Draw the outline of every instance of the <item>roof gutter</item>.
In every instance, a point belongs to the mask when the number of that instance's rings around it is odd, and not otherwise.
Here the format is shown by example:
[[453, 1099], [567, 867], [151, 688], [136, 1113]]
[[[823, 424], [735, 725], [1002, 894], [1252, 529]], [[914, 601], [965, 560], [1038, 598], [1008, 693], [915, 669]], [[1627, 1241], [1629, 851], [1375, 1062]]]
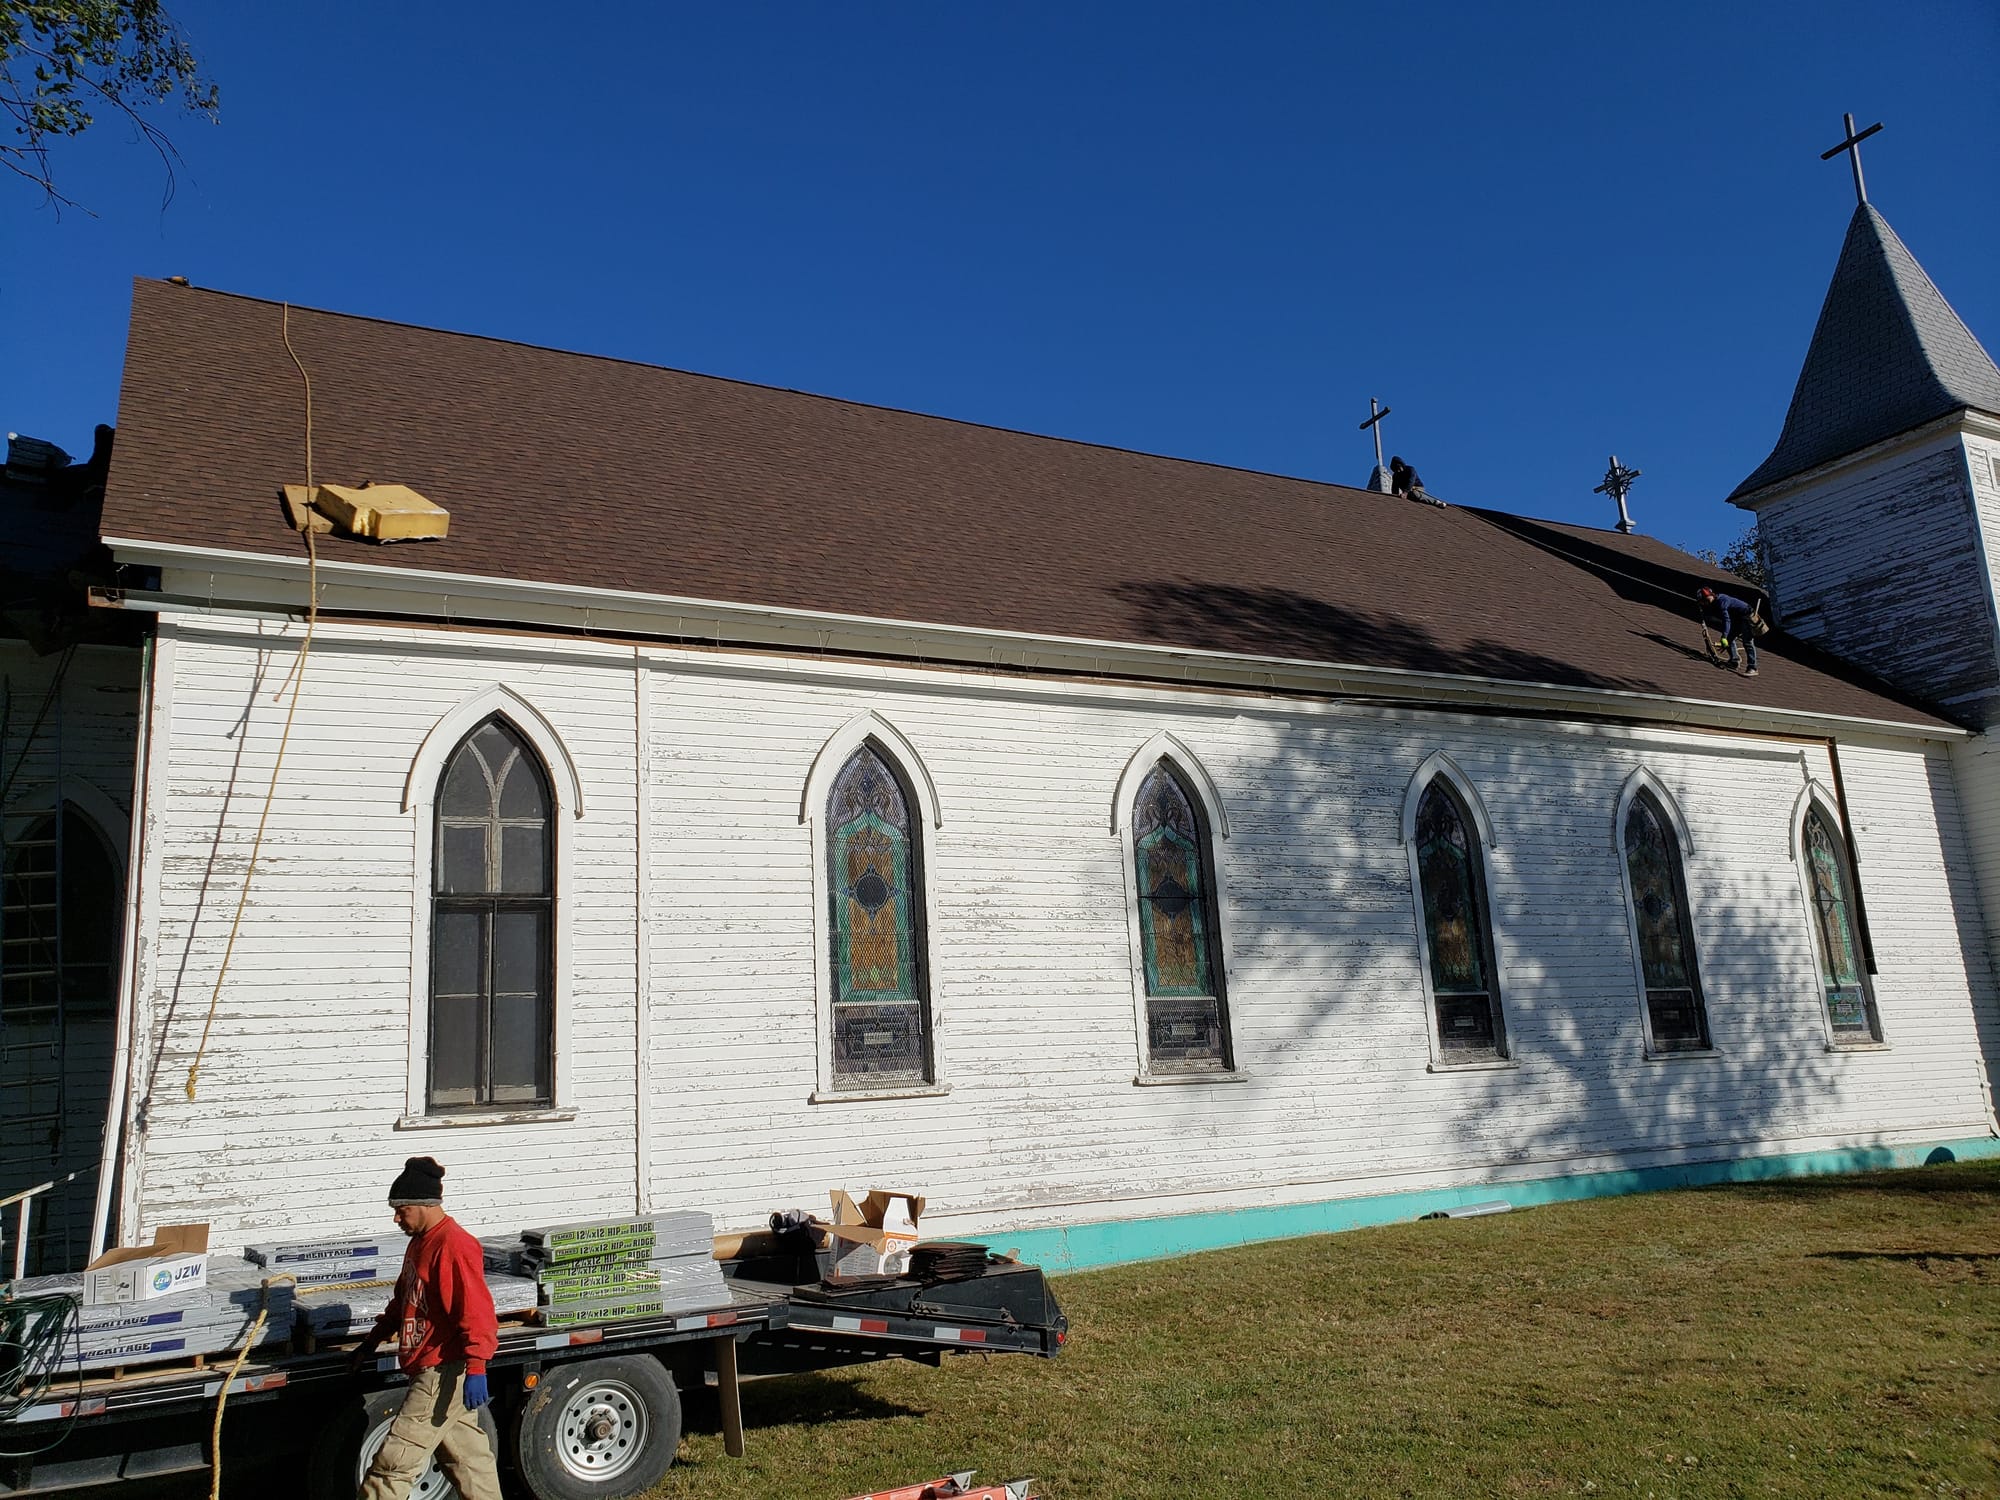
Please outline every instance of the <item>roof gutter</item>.
[[[555, 584], [321, 558], [318, 565], [321, 614], [370, 614], [462, 624], [537, 625], [577, 634], [651, 637], [740, 646], [767, 646], [829, 654], [892, 655], [923, 662], [1137, 677], [1152, 681], [1297, 691], [1337, 697], [1367, 696], [1575, 711], [1623, 720], [1747, 730], [1782, 728], [1816, 737], [1855, 732], [1932, 740], [1966, 739], [1972, 732], [1956, 726], [1679, 698], [1663, 694], [1059, 636]], [[95, 602], [190, 615], [305, 614], [307, 565], [303, 556], [221, 551], [173, 543], [106, 536], [119, 563], [160, 567], [165, 575], [160, 595], [104, 590]]]

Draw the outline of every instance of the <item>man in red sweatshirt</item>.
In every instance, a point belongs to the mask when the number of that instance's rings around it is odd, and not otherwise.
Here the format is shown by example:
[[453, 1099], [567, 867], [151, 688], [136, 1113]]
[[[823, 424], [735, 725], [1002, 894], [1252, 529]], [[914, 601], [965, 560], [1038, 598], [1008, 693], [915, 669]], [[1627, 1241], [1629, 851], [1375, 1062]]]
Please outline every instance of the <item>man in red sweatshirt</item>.
[[485, 1364], [497, 1348], [497, 1322], [479, 1243], [444, 1212], [442, 1202], [443, 1167], [430, 1157], [410, 1158], [388, 1193], [396, 1222], [410, 1240], [396, 1288], [382, 1317], [350, 1358], [350, 1365], [359, 1370], [388, 1336], [397, 1337], [399, 1365], [411, 1377], [408, 1393], [363, 1481], [360, 1500], [404, 1500], [435, 1454], [463, 1500], [501, 1500], [496, 1458], [476, 1412], [489, 1401]]

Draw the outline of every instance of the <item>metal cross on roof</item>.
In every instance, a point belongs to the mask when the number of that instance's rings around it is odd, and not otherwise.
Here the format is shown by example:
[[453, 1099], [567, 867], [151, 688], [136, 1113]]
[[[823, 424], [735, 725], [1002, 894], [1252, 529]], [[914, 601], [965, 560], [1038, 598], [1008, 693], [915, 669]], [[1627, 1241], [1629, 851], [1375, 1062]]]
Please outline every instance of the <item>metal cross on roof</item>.
[[1640, 477], [1642, 471], [1622, 465], [1616, 455], [1610, 455], [1610, 467], [1603, 482], [1593, 489], [1594, 493], [1606, 494], [1614, 498], [1618, 506], [1619, 518], [1616, 528], [1621, 533], [1630, 534], [1635, 528], [1627, 509], [1626, 498], [1633, 481]]
[[1855, 188], [1858, 202], [1865, 205], [1867, 201], [1858, 143], [1883, 129], [1882, 123], [1878, 122], [1856, 133], [1853, 114], [1847, 113], [1843, 116], [1847, 137], [1840, 144], [1822, 153], [1821, 160], [1829, 160], [1843, 152], [1850, 154]]
[[1391, 413], [1388, 406], [1380, 406], [1376, 398], [1370, 397], [1371, 417], [1359, 425], [1360, 430], [1372, 430], [1374, 440], [1376, 469], [1383, 469], [1382, 443], [1379, 425], [1381, 420]]

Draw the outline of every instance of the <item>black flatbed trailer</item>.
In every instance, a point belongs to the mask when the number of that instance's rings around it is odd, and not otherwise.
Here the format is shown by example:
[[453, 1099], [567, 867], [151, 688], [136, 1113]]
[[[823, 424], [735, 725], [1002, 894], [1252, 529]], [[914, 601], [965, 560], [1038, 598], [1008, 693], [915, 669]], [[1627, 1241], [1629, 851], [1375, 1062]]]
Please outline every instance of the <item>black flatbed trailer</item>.
[[[742, 1456], [740, 1375], [797, 1372], [897, 1357], [939, 1364], [947, 1354], [974, 1352], [1056, 1355], [1068, 1328], [1040, 1270], [1000, 1260], [972, 1278], [931, 1284], [881, 1277], [844, 1285], [809, 1278], [820, 1268], [808, 1254], [724, 1263], [727, 1303], [680, 1315], [612, 1320], [573, 1329], [504, 1323], [489, 1371], [491, 1429], [503, 1466], [535, 1500], [610, 1500], [649, 1489], [670, 1466], [681, 1432], [680, 1391], [714, 1381], [727, 1453]], [[308, 1495], [349, 1500], [400, 1401], [405, 1378], [388, 1355], [358, 1375], [349, 1372], [350, 1344], [305, 1353], [256, 1349], [231, 1376], [232, 1356], [60, 1383], [1, 1427], [0, 1496], [72, 1493], [111, 1483], [207, 1470], [215, 1406], [227, 1387], [225, 1435], [232, 1444], [280, 1433], [318, 1432], [301, 1486]], [[416, 1500], [439, 1500], [454, 1493], [434, 1468], [412, 1493]]]

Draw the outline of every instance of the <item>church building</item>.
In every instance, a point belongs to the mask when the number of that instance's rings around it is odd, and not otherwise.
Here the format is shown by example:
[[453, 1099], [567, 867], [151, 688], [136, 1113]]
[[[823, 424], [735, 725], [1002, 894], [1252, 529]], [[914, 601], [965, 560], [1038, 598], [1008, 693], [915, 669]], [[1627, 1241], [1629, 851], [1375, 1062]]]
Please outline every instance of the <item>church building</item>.
[[[218, 1247], [376, 1226], [393, 1167], [411, 1153], [445, 1161], [454, 1213], [477, 1229], [686, 1205], [740, 1228], [843, 1187], [924, 1194], [924, 1229], [1066, 1268], [1406, 1217], [1439, 1208], [1996, 1154], [1994, 927], [2000, 915], [1999, 371], [1872, 205], [1857, 208], [1778, 446], [1730, 497], [1759, 518], [1774, 579], [1754, 678], [1705, 653], [1694, 591], [1750, 586], [1647, 537], [1094, 446], [635, 364], [139, 280], [108, 474], [13, 454], [6, 503], [68, 518], [75, 555], [0, 558], [61, 585], [42, 614], [5, 617], [5, 1039], [41, 1036], [58, 1064], [6, 1065], [9, 1173], [80, 1171], [41, 1219], [49, 1261], [200, 1220]], [[449, 514], [442, 538], [369, 540], [410, 490]]]

